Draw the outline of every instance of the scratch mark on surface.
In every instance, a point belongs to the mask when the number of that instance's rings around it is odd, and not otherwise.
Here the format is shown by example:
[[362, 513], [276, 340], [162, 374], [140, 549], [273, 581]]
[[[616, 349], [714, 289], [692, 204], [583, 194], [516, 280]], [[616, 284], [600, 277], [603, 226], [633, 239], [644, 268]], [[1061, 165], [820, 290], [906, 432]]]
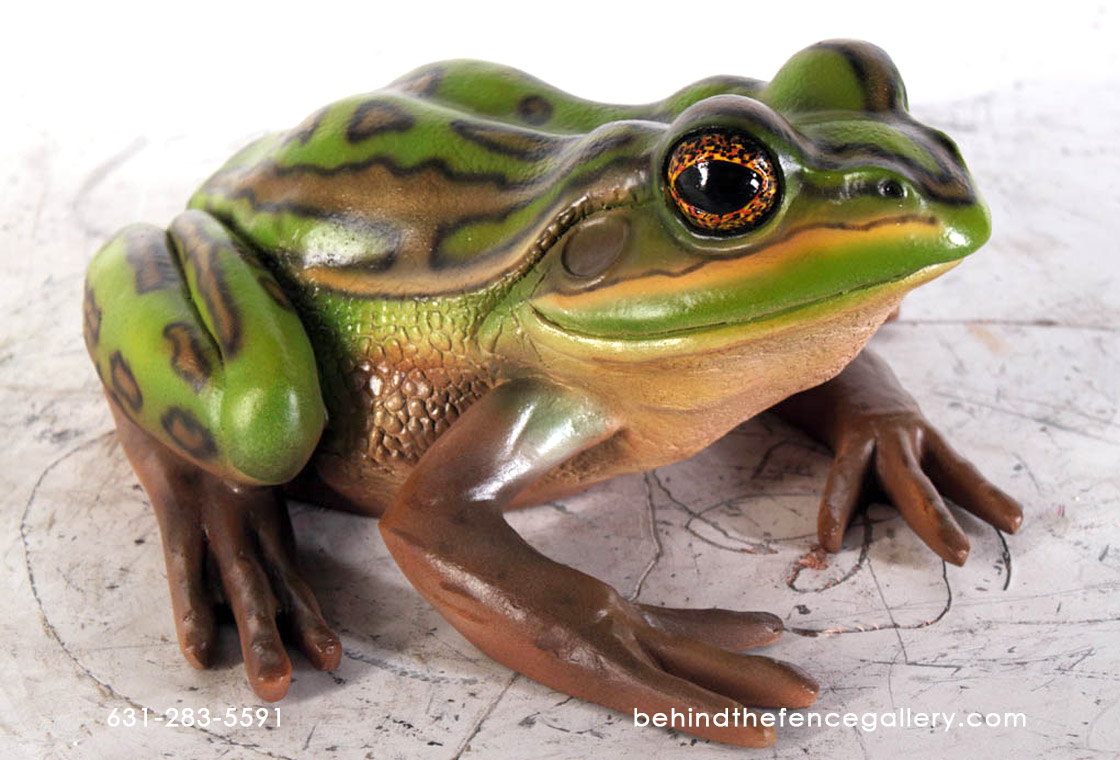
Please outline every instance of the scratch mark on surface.
[[455, 683], [467, 685], [473, 685], [479, 682], [477, 678], [471, 677], [454, 678], [435, 674], [431, 674], [407, 668], [390, 662], [381, 658], [351, 649], [343, 648], [343, 655], [348, 659], [376, 667], [390, 672], [398, 676], [428, 683]]
[[510, 677], [500, 691], [480, 713], [477, 718], [472, 724], [466, 736], [457, 747], [451, 760], [459, 760], [463, 754], [469, 747], [470, 743], [480, 731], [485, 721], [491, 714], [513, 684], [521, 675], [516, 672], [512, 672]]
[[1092, 423], [1114, 428], [1120, 429], [1120, 425], [1112, 421], [1113, 417], [1104, 417], [1088, 413], [1072, 407], [1065, 403], [1060, 404], [1024, 396], [1018, 396], [1002, 393], [1001, 398], [1013, 401], [1018, 401], [1055, 410], [1076, 416]]
[[[916, 630], [932, 626], [942, 620], [951, 609], [953, 600], [952, 588], [948, 580], [946, 563], [942, 560], [942, 578], [946, 593], [946, 600], [942, 609], [931, 619], [914, 624], [903, 625], [893, 621], [888, 625], [875, 624], [871, 625], [861, 625], [857, 624], [850, 627], [829, 629], [814, 629], [794, 627], [785, 628], [787, 632], [807, 637], [826, 636], [855, 633], [861, 633], [888, 630]], [[874, 572], [868, 561], [868, 567], [874, 578]], [[910, 665], [917, 664], [906, 659], [906, 664]], [[890, 610], [888, 606], [887, 610], [889, 615]]]
[[1033, 485], [1037, 493], [1041, 495], [1042, 491], [1039, 483], [1033, 471], [1027, 463], [1018, 453], [1013, 451], [1012, 455], [1027, 474]]
[[83, 182], [75, 195], [72, 205], [74, 217], [84, 233], [92, 237], [101, 238], [107, 237], [113, 232], [89, 221], [85, 217], [83, 206], [93, 190], [115, 171], [140, 152], [147, 144], [147, 139], [141, 136], [136, 136], [127, 146], [98, 165], [92, 170]]
[[796, 583], [805, 566], [799, 563], [795, 564], [787, 578], [786, 585], [797, 593], [820, 593], [847, 581], [855, 575], [868, 561], [869, 551], [872, 541], [872, 523], [868, 516], [866, 510], [862, 513], [864, 531], [860, 553], [856, 562], [850, 569], [840, 576], [831, 579], [819, 588], [809, 589], [799, 588]]
[[[716, 522], [706, 517], [704, 513], [709, 510], [696, 511], [675, 497], [662, 481], [656, 470], [652, 470], [650, 474], [661, 492], [672, 504], [687, 514], [689, 518], [684, 527], [691, 534], [696, 538], [720, 550], [751, 554], [776, 554], [778, 550], [773, 547], [767, 542], [756, 542], [732, 535]], [[729, 540], [741, 545], [741, 548], [732, 548], [718, 543], [697, 532], [692, 526], [693, 521], [698, 521], [708, 526]]]
[[1120, 701], [1120, 696], [1109, 703], [1090, 721], [1085, 734], [1085, 742], [1088, 749], [1096, 749], [1093, 746], [1093, 735], [1098, 724], [1101, 718], [1115, 708]]
[[1082, 652], [1080, 657], [1072, 664], [1065, 668], [1059, 668], [1059, 670], [1066, 671], [1071, 671], [1074, 669], [1084, 661], [1096, 653], [1095, 648], [1089, 647]]
[[894, 321], [893, 325], [906, 326], [941, 325], [959, 326], [976, 325], [1018, 327], [1052, 328], [1087, 331], [1100, 331], [1114, 333], [1120, 330], [1120, 326], [1113, 325], [1061, 323], [1057, 321], [1048, 319], [1026, 320], [991, 319], [899, 319]]
[[1007, 415], [1030, 421], [1059, 430], [1086, 438], [1115, 446], [1120, 446], [1120, 441], [1115, 440], [1060, 423], [1046, 416], [1035, 416], [1031, 414], [1008, 409], [998, 405], [952, 394], [941, 391], [932, 391], [933, 395], [938, 396], [962, 403], [977, 406]]
[[601, 740], [606, 737], [598, 730], [593, 728], [578, 730], [569, 729], [549, 722], [549, 721], [541, 719], [540, 723], [548, 728], [565, 733], [576, 735], [589, 735]]
[[657, 528], [651, 473], [647, 473], [643, 479], [646, 488], [647, 502], [648, 526], [654, 547], [654, 553], [639, 577], [628, 601], [636, 601], [641, 593], [646, 580], [663, 555], [663, 548]]
[[1012, 573], [1012, 559], [1009, 547], [1006, 541], [1004, 534], [998, 529], [994, 529], [997, 536], [1002, 546], [1001, 559], [1005, 567], [1005, 579], [1001, 590], [1007, 591], [1010, 586]]
[[783, 440], [769, 446], [752, 470], [749, 480], [757, 480], [766, 469], [771, 459], [778, 449], [791, 444], [792, 446], [793, 442]]
[[897, 640], [902, 652], [905, 662], [911, 662], [899, 629], [899, 625], [894, 617], [893, 610], [886, 599], [880, 583], [875, 572], [873, 564], [869, 560], [868, 568], [881, 601], [891, 623], [890, 627], [894, 629]]

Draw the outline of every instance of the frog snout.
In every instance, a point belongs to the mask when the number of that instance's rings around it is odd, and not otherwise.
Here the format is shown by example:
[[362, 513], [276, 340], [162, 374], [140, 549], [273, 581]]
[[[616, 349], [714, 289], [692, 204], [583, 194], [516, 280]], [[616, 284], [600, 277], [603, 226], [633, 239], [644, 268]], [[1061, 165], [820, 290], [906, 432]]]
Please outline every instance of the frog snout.
[[962, 258], [974, 252], [989, 240], [991, 232], [991, 222], [989, 212], [985, 204], [978, 202], [943, 215], [941, 242], [952, 258]]

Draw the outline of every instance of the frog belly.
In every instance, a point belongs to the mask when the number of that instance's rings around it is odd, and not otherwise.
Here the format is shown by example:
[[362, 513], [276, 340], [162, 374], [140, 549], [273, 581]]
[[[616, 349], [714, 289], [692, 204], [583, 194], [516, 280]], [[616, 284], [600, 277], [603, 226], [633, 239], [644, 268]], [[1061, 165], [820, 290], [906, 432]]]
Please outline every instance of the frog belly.
[[[953, 263], [928, 268], [906, 278], [848, 293], [749, 325], [725, 327], [707, 334], [690, 352], [666, 352], [660, 357], [634, 361], [634, 354], [620, 354], [617, 362], [603, 362], [601, 356], [581, 373], [590, 391], [622, 411], [626, 422], [619, 433], [548, 473], [509, 505], [509, 510], [532, 506], [577, 493], [609, 478], [653, 469], [694, 455], [741, 423], [794, 394], [832, 379], [854, 358], [909, 290], [945, 272]], [[321, 446], [308, 475], [292, 492], [318, 502], [376, 517], [383, 513], [422, 455], [371, 456], [369, 450], [357, 451]], [[544, 363], [571, 375], [576, 357], [552, 355]], [[370, 441], [382, 446], [386, 436], [377, 430], [378, 418], [370, 417], [367, 422], [374, 431]], [[460, 398], [455, 417], [478, 397]], [[381, 370], [409, 376], [402, 364]]]

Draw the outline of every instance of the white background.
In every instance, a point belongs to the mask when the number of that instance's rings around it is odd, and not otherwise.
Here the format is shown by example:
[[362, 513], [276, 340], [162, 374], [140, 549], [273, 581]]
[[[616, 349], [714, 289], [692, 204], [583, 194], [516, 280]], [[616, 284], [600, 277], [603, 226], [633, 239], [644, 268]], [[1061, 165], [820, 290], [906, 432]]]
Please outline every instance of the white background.
[[685, 84], [713, 74], [734, 74], [767, 80], [793, 52], [822, 39], [845, 36], [869, 40], [887, 49], [903, 73], [913, 104], [976, 95], [1027, 80], [1100, 80], [1115, 78], [1120, 67], [1120, 40], [1115, 3], [1078, 1], [1010, 2], [892, 0], [887, 2], [707, 2], [703, 1], [446, 3], [427, 0], [384, 0], [245, 3], [195, 0], [188, 2], [9, 3], [5, 9], [0, 57], [7, 129], [17, 124], [62, 135], [81, 133], [148, 134], [226, 131], [231, 124], [257, 129], [287, 127], [329, 100], [374, 89], [419, 65], [446, 58], [473, 57], [508, 63], [582, 97], [613, 102], [643, 102], [662, 98]]

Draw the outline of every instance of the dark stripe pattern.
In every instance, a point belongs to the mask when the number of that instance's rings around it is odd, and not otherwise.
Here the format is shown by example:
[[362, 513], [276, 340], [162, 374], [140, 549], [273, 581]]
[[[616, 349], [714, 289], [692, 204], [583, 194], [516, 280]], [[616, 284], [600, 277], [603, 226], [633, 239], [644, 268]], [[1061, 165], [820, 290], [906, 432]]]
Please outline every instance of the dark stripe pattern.
[[181, 287], [181, 282], [176, 264], [168, 254], [168, 247], [166, 235], [162, 230], [147, 226], [131, 228], [124, 233], [125, 258], [133, 269], [136, 292], [141, 295], [160, 290]]
[[523, 97], [519, 102], [517, 108], [518, 115], [525, 123], [535, 126], [543, 125], [551, 119], [554, 110], [552, 104], [542, 96], [533, 94]]
[[165, 431], [174, 443], [186, 453], [197, 460], [203, 461], [213, 458], [217, 453], [217, 446], [211, 432], [188, 410], [173, 406], [166, 411], [161, 417], [161, 423]]
[[102, 309], [98, 306], [93, 288], [87, 282], [84, 287], [83, 308], [83, 333], [87, 347], [91, 352], [99, 343], [102, 315]]
[[194, 325], [184, 322], [174, 322], [164, 327], [163, 335], [171, 345], [172, 352], [171, 365], [174, 372], [189, 384], [196, 393], [202, 390], [210, 378], [212, 369], [203, 349], [203, 340]]
[[110, 354], [110, 376], [113, 389], [133, 412], [139, 412], [143, 406], [143, 395], [127, 361], [123, 357], [119, 350]]
[[374, 98], [359, 105], [354, 111], [347, 125], [346, 138], [350, 143], [357, 143], [386, 132], [405, 132], [412, 128], [415, 122], [412, 116], [396, 105], [382, 98]]
[[224, 273], [221, 256], [239, 257], [224, 234], [220, 237], [207, 231], [204, 226], [204, 215], [189, 211], [175, 218], [171, 226], [172, 235], [179, 243], [179, 249], [185, 265], [190, 268], [194, 278], [194, 286], [213, 324], [212, 328], [224, 361], [228, 361], [236, 357], [242, 346], [242, 322], [239, 310]]

